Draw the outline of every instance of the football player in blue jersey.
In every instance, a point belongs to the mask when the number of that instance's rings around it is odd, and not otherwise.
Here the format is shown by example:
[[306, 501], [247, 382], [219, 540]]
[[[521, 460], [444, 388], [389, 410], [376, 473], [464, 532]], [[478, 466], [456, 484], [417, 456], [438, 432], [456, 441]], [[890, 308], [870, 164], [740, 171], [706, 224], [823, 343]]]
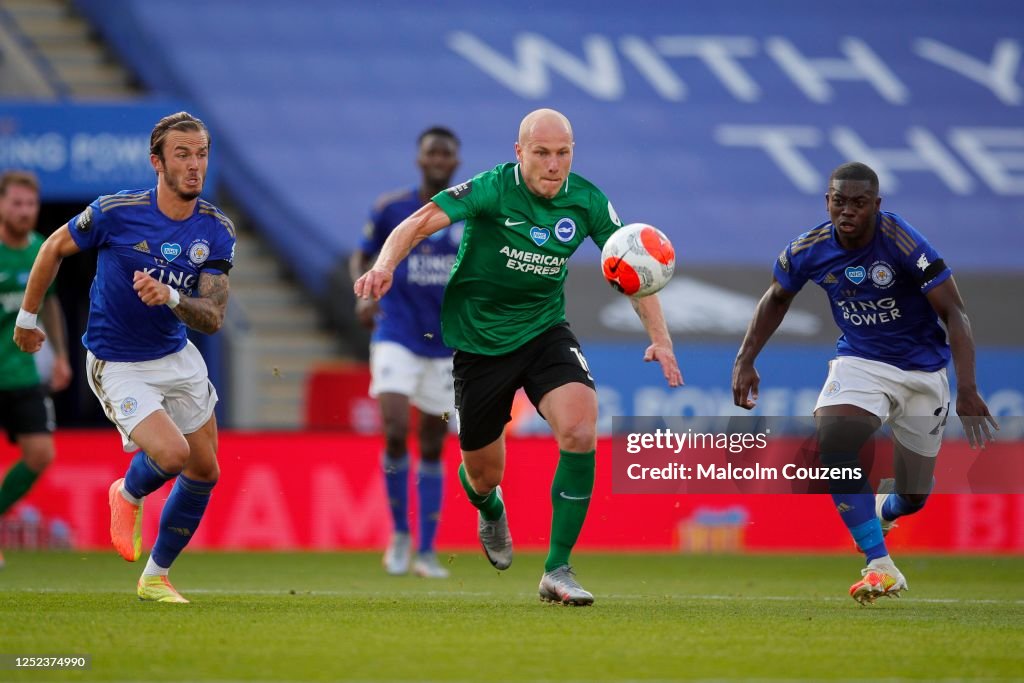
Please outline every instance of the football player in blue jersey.
[[[461, 229], [453, 225], [421, 241], [395, 271], [391, 294], [379, 301], [357, 298], [356, 313], [362, 325], [373, 329], [370, 358], [372, 380], [369, 394], [379, 402], [385, 439], [383, 468], [394, 530], [383, 559], [387, 573], [397, 575], [409, 572], [412, 545], [408, 521], [408, 490], [409, 460], [407, 455], [410, 403], [419, 411], [418, 439], [420, 457], [417, 470], [418, 528], [417, 553], [411, 568], [416, 575], [429, 578], [446, 578], [450, 572], [437, 560], [434, 543], [441, 508], [443, 472], [441, 458], [448, 416], [453, 410], [452, 350], [444, 345], [441, 332], [440, 312], [444, 289], [461, 240]], [[417, 162], [421, 172], [420, 186], [383, 194], [374, 205], [359, 248], [350, 256], [350, 273], [354, 282], [365, 273], [395, 227], [449, 185], [459, 162], [459, 140], [450, 129], [435, 126], [419, 134]]]
[[111, 512], [110, 536], [115, 549], [129, 562], [141, 556], [142, 500], [170, 479], [177, 478], [162, 512], [157, 540], [136, 589], [141, 600], [186, 603], [167, 578], [169, 567], [196, 532], [219, 474], [215, 407], [217, 396], [201, 354], [186, 338], [186, 326], [211, 335], [222, 326], [228, 299], [228, 275], [234, 255], [235, 235], [232, 223], [220, 210], [200, 198], [207, 170], [211, 136], [203, 122], [184, 111], [160, 119], [150, 135], [150, 160], [157, 176], [156, 187], [101, 196], [47, 239], [34, 262], [16, 324], [15, 341], [23, 351], [35, 353], [45, 337], [36, 326], [36, 312], [63, 259], [86, 249], [98, 250], [97, 272], [90, 291], [90, 313], [83, 344], [87, 348], [87, 380], [107, 415], [120, 432], [125, 451], [137, 451], [124, 477], [112, 483], [108, 495]]
[[775, 263], [773, 281], [757, 307], [735, 361], [732, 384], [735, 404], [749, 410], [756, 404], [759, 382], [754, 360], [783, 319], [795, 295], [811, 279], [828, 293], [834, 318], [842, 333], [814, 412], [822, 465], [858, 468], [860, 450], [884, 421], [891, 425], [895, 451], [895, 481], [883, 480], [876, 496], [866, 479], [830, 481], [830, 491], [839, 513], [867, 561], [860, 580], [850, 588], [850, 595], [863, 605], [881, 596], [898, 596], [908, 585], [887, 552], [884, 537], [897, 518], [921, 510], [934, 482], [932, 475], [949, 409], [949, 386], [945, 369], [952, 356], [957, 378], [956, 408], [971, 446], [983, 446], [998, 426], [978, 391], [975, 379], [975, 347], [965, 307], [949, 267], [924, 237], [898, 214], [882, 211], [877, 174], [865, 164], [853, 162], [838, 166], [831, 175], [825, 199], [830, 220], [799, 236], [784, 249]]

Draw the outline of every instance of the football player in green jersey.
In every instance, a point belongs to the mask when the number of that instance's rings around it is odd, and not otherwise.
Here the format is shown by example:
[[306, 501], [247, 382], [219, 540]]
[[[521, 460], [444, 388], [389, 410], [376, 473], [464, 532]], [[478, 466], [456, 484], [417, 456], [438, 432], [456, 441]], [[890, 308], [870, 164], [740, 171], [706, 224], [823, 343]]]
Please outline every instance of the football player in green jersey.
[[42, 317], [54, 355], [54, 364], [49, 388], [43, 387], [32, 355], [21, 352], [13, 341], [15, 323], [30, 270], [43, 241], [43, 237], [34, 231], [40, 210], [39, 186], [35, 175], [20, 171], [9, 171], [0, 177], [0, 418], [11, 442], [18, 444], [22, 457], [10, 467], [0, 485], [0, 514], [4, 513], [27, 492], [54, 457], [53, 433], [55, 426], [53, 406], [48, 391], [59, 391], [67, 387], [71, 377], [64, 332], [63, 314], [56, 296], [47, 296], [42, 311]]
[[[373, 268], [355, 283], [356, 296], [379, 299], [390, 289], [394, 270], [415, 244], [455, 221], [465, 220], [464, 235], [446, 290], [442, 308], [442, 328], [445, 344], [455, 349], [453, 373], [462, 461], [458, 474], [469, 499], [478, 509], [478, 532], [488, 560], [500, 570], [512, 562], [512, 542], [500, 486], [505, 466], [504, 426], [509, 420], [514, 393], [521, 387], [554, 432], [561, 454], [550, 493], [553, 507], [550, 547], [539, 589], [543, 600], [573, 605], [590, 605], [594, 598], [576, 580], [568, 559], [585, 520], [594, 482], [597, 408], [596, 388], [579, 344], [565, 320], [564, 284], [567, 260], [588, 236], [600, 247], [622, 224], [602, 190], [570, 171], [574, 149], [572, 129], [567, 117], [549, 108], [530, 112], [521, 123], [515, 149], [517, 163], [506, 163], [442, 192], [400, 224], [387, 239]], [[652, 342], [643, 359], [658, 362], [670, 387], [683, 384], [658, 298], [631, 299]]]

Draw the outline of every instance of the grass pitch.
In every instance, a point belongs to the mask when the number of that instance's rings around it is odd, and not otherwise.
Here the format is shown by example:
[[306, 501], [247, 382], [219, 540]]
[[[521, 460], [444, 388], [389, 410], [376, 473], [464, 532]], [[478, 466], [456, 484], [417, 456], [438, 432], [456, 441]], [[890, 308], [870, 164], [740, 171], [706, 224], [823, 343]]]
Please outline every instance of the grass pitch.
[[87, 671], [0, 670], [0, 680], [291, 681], [661, 681], [690, 679], [947, 680], [1024, 678], [1024, 558], [903, 557], [899, 562], [912, 588], [901, 600], [885, 599], [865, 609], [846, 596], [847, 587], [859, 577], [857, 556], [773, 556], [577, 555], [580, 582], [597, 596], [592, 608], [569, 608], [539, 603], [536, 593], [543, 557], [519, 553], [510, 571], [498, 573], [476, 552], [449, 556], [453, 578], [444, 581], [384, 576], [377, 554], [182, 554], [171, 575], [176, 587], [193, 602], [189, 606], [140, 603], [133, 588], [143, 563], [128, 565], [113, 554], [11, 553], [0, 576], [0, 654], [90, 654], [93, 667]]

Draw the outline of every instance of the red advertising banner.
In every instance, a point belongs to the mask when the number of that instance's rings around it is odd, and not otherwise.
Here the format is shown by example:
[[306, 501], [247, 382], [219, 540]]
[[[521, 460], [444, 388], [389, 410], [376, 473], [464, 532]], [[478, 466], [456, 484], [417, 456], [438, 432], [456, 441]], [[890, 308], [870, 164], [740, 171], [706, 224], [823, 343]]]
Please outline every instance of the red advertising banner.
[[[380, 438], [339, 434], [226, 432], [221, 435], [219, 454], [222, 473], [206, 516], [190, 547], [216, 549], [330, 550], [384, 548], [391, 526], [380, 468]], [[614, 494], [612, 490], [611, 442], [600, 441], [596, 485], [588, 519], [580, 539], [580, 549], [708, 552], [713, 551], [853, 551], [846, 531], [825, 495]], [[4, 517], [0, 546], [59, 544], [102, 549], [108, 547], [107, 488], [124, 473], [130, 456], [122, 452], [115, 430], [62, 432], [57, 435], [57, 459], [27, 497]], [[889, 539], [893, 551], [1024, 552], [1024, 496], [1007, 494], [963, 495], [934, 495], [922, 513], [903, 519]], [[515, 544], [520, 549], [546, 548], [551, 508], [549, 486], [558, 458], [552, 439], [510, 439], [504, 491]], [[446, 447], [446, 492], [438, 541], [441, 549], [476, 549], [476, 512], [466, 500], [456, 476], [457, 442], [453, 438]], [[147, 548], [155, 538], [160, 511], [170, 489], [170, 484], [146, 499], [144, 537]], [[947, 443], [939, 458], [965, 457], [970, 453], [965, 444]], [[0, 448], [0, 468], [6, 469], [18, 452], [6, 442]]]

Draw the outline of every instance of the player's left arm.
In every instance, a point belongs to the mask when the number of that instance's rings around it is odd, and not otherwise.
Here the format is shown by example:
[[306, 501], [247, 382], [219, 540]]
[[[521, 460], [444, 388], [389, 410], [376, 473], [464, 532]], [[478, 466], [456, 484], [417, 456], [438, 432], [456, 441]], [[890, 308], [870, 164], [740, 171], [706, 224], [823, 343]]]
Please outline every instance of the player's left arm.
[[993, 439], [990, 426], [998, 430], [998, 425], [978, 391], [975, 372], [975, 343], [964, 303], [952, 276], [925, 293], [929, 302], [946, 326], [957, 380], [957, 397], [956, 410], [964, 424], [966, 434], [971, 445], [984, 447], [985, 441]]
[[72, 372], [68, 357], [68, 351], [63, 311], [56, 294], [51, 294], [44, 299], [41, 311], [41, 318], [54, 354], [54, 362], [50, 385], [51, 391], [58, 392], [68, 387], [71, 379]]
[[676, 387], [684, 384], [683, 377], [674, 354], [672, 341], [669, 334], [660, 301], [655, 293], [646, 297], [638, 298], [631, 297], [630, 301], [638, 315], [651, 341], [651, 345], [645, 350], [644, 362], [658, 361], [669, 386]]
[[188, 327], [207, 334], [212, 334], [218, 331], [223, 324], [229, 295], [228, 275], [220, 272], [202, 271], [199, 276], [198, 296], [192, 297], [181, 295], [174, 289], [137, 270], [134, 274], [134, 288], [143, 302], [148, 306], [168, 305], [177, 293], [178, 303], [173, 306], [172, 310]]
[[[673, 345], [658, 296], [653, 294], [642, 298], [630, 297], [630, 301], [641, 321], [652, 343], [645, 351], [644, 362], [658, 361], [670, 387], [683, 386], [684, 381], [673, 350]], [[614, 209], [610, 200], [602, 192], [596, 191], [591, 194], [589, 209], [589, 234], [599, 249], [603, 249], [606, 242], [616, 230], [622, 227], [622, 223]]]

